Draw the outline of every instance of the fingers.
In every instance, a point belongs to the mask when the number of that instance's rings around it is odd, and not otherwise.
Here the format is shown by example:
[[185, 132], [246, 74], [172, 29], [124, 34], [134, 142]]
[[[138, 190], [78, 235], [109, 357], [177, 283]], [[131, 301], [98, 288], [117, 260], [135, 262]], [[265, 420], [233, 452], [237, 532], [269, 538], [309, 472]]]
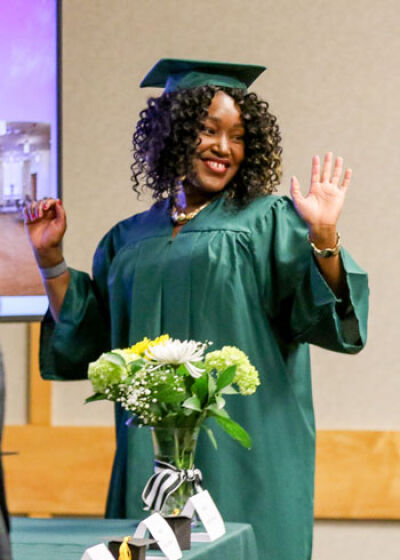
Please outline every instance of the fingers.
[[331, 182], [337, 185], [339, 182], [342, 174], [343, 168], [343, 158], [339, 157], [337, 157], [335, 163], [335, 165], [332, 177]]
[[51, 207], [52, 202], [52, 199], [45, 198], [40, 200], [37, 205], [35, 217], [38, 218], [42, 218], [44, 214], [44, 212], [48, 211], [49, 207]]
[[31, 202], [30, 205], [25, 206], [23, 210], [24, 220], [26, 224], [34, 223], [36, 221], [42, 218], [47, 216], [51, 217], [52, 212], [57, 218], [57, 208], [61, 207], [61, 200], [57, 200], [52, 198], [43, 198], [42, 200], [36, 201]]
[[[331, 174], [333, 158], [332, 152], [325, 153], [321, 176], [320, 173], [320, 163], [319, 156], [315, 155], [313, 156], [312, 165], [312, 183], [320, 183], [328, 182], [338, 186], [343, 172], [343, 157], [338, 157], [336, 158], [332, 175]], [[346, 188], [350, 185], [352, 172], [350, 168], [345, 171], [344, 178], [339, 188]]]
[[350, 186], [352, 174], [352, 170], [349, 168], [350, 169], [346, 169], [343, 181], [340, 187], [341, 189], [345, 190]]
[[65, 210], [60, 199], [58, 199], [54, 207], [56, 216], [56, 221], [65, 222], [65, 226], [66, 224], [66, 215]]
[[25, 224], [29, 224], [30, 222], [30, 216], [28, 212], [28, 207], [25, 206], [23, 209], [23, 213], [24, 221]]
[[329, 181], [331, 173], [332, 161], [333, 156], [332, 152], [329, 152], [325, 154], [325, 155], [323, 167], [322, 169], [321, 182], [325, 182]]
[[24, 216], [26, 217], [27, 223], [32, 222], [36, 219], [36, 205], [39, 204], [35, 201], [32, 201], [32, 202], [24, 207]]
[[311, 183], [315, 183], [320, 182], [320, 159], [318, 155], [314, 155], [312, 159], [312, 160]]
[[291, 179], [290, 187], [290, 191], [292, 198], [295, 203], [297, 203], [301, 202], [304, 198], [302, 192], [301, 194], [300, 185], [298, 179], [294, 176], [292, 176]]

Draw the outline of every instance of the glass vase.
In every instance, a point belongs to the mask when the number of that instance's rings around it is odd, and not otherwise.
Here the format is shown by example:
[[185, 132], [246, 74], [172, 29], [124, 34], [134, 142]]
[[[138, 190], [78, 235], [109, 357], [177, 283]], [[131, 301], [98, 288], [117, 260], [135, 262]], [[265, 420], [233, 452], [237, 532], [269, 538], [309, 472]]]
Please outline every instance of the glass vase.
[[[168, 463], [179, 469], [187, 470], [194, 468], [194, 460], [199, 428], [187, 427], [151, 427], [155, 459], [161, 461]], [[183, 482], [167, 499], [159, 513], [165, 516], [179, 516], [187, 501], [195, 492], [193, 482]]]

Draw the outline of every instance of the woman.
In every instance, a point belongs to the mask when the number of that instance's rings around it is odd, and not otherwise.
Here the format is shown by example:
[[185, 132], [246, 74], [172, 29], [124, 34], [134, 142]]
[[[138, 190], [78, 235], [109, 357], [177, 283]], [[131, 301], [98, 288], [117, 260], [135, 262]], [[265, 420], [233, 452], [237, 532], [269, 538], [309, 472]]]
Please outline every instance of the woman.
[[[65, 212], [59, 200], [35, 202], [26, 218], [28, 231], [50, 300], [50, 311], [43, 323], [41, 350], [42, 375], [49, 379], [84, 379], [88, 363], [109, 348], [129, 346], [145, 336], [152, 338], [166, 332], [179, 339], [212, 340], [216, 348], [233, 344], [245, 351], [260, 372], [261, 386], [251, 398], [229, 401], [231, 415], [250, 432], [253, 440], [252, 451], [246, 451], [224, 434], [219, 434], [217, 454], [206, 441], [199, 441], [197, 466], [202, 469], [206, 484], [226, 520], [251, 522], [256, 532], [261, 559], [304, 560], [311, 557], [315, 434], [312, 402], [308, 343], [313, 343], [339, 352], [356, 353], [366, 341], [367, 279], [340, 244], [336, 225], [351, 178], [351, 170], [343, 171], [343, 159], [326, 155], [321, 169], [318, 156], [313, 157], [311, 188], [304, 198], [296, 178], [291, 178], [292, 201], [271, 194], [280, 179], [280, 131], [265, 102], [245, 90], [262, 68], [170, 60], [158, 63], [141, 85], [167, 85], [162, 97], [150, 99], [139, 120], [134, 137], [134, 161], [132, 168], [136, 189], [142, 173], [157, 200], [150, 210], [118, 223], [102, 240], [94, 256], [93, 277], [66, 267], [59, 246], [65, 230]], [[125, 428], [125, 415], [116, 408], [117, 448], [106, 513], [111, 517], [142, 517], [140, 494], [153, 466], [151, 444], [147, 429]]]

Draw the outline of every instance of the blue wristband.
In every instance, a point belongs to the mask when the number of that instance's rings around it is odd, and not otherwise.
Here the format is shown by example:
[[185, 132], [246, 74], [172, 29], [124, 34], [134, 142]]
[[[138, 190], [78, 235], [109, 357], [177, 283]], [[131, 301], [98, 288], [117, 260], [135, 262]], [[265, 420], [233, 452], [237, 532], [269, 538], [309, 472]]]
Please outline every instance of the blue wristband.
[[40, 271], [43, 279], [50, 279], [55, 278], [61, 275], [68, 270], [68, 267], [64, 259], [60, 262], [60, 263], [52, 267], [40, 268]]

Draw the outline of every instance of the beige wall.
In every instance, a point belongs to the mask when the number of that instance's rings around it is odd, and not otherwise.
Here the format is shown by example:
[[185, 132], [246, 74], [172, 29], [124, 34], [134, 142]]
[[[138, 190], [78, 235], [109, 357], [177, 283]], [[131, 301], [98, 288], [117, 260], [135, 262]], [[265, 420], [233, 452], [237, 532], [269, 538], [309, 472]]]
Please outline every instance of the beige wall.
[[[65, 243], [66, 258], [71, 266], [89, 271], [92, 253], [102, 234], [118, 220], [143, 208], [130, 191], [131, 134], [138, 114], [151, 90], [138, 90], [138, 83], [148, 69], [161, 57], [185, 57], [267, 64], [268, 70], [256, 83], [254, 89], [270, 102], [271, 110], [277, 114], [282, 129], [284, 152], [284, 174], [281, 192], [286, 193], [290, 174], [296, 174], [306, 189], [312, 154], [331, 150], [342, 156], [355, 173], [340, 227], [344, 244], [370, 275], [371, 307], [369, 343], [365, 351], [357, 357], [341, 356], [318, 350], [313, 351], [314, 392], [318, 427], [323, 428], [400, 429], [399, 397], [400, 373], [397, 348], [399, 331], [400, 301], [398, 297], [400, 180], [397, 135], [399, 128], [398, 93], [400, 89], [398, 65], [399, 39], [399, 9], [396, 0], [337, 0], [333, 2], [318, 0], [254, 0], [250, 5], [238, 0], [203, 0], [199, 2], [184, 0], [64, 0], [63, 19], [64, 44], [63, 69], [64, 203], [68, 213], [69, 228]], [[7, 423], [25, 422], [26, 330], [23, 325], [0, 325], [0, 339], [5, 353], [8, 381]], [[55, 424], [112, 424], [111, 408], [106, 405], [82, 406], [89, 389], [86, 383], [55, 384], [53, 391], [53, 420]]]

